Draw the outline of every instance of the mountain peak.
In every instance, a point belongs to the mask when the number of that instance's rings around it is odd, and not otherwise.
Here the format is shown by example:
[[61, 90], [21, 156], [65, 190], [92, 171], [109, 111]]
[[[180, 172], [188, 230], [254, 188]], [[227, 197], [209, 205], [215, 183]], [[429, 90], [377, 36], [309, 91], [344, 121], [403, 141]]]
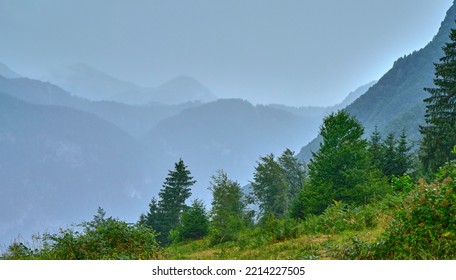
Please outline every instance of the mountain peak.
[[80, 63], [52, 70], [48, 79], [53, 83], [61, 87], [75, 95], [94, 101], [107, 100], [121, 100], [120, 93], [136, 91], [140, 90], [140, 87], [132, 83], [121, 80], [89, 65]]
[[179, 103], [179, 100], [197, 101], [206, 102], [210, 102], [216, 100], [217, 98], [213, 93], [193, 77], [184, 75], [181, 75], [159, 86], [156, 90], [156, 94], [160, 96], [163, 100], [171, 100], [171, 103]]

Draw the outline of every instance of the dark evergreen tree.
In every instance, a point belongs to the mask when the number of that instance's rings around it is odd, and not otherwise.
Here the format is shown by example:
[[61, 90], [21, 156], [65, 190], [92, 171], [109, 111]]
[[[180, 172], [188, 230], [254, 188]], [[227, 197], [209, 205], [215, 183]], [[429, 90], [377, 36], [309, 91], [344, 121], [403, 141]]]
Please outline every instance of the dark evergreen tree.
[[212, 176], [211, 186], [209, 188], [212, 192], [212, 208], [210, 212], [212, 231], [211, 233], [213, 242], [217, 243], [234, 240], [236, 239], [239, 232], [245, 227], [247, 218], [245, 209], [246, 205], [240, 185], [236, 182], [229, 179], [226, 173], [222, 171], [218, 171], [216, 175]]
[[397, 141], [393, 133], [389, 133], [384, 141], [384, 152], [383, 159], [381, 165], [381, 169], [385, 175], [389, 178], [393, 175], [397, 175], [396, 173], [397, 167], [397, 160], [396, 147]]
[[163, 244], [169, 243], [169, 232], [180, 224], [183, 211], [187, 209], [186, 201], [191, 195], [191, 187], [196, 182], [192, 177], [190, 172], [185, 165], [181, 158], [175, 165], [174, 170], [168, 172], [168, 176], [165, 180], [162, 188], [159, 193], [159, 200], [156, 204], [153, 200], [150, 208], [153, 208], [150, 213], [154, 213], [155, 209], [157, 214], [151, 214], [149, 224], [161, 234], [158, 237], [159, 241]]
[[182, 241], [189, 240], [193, 240], [200, 239], [205, 236], [209, 233], [209, 221], [207, 213], [204, 205], [202, 201], [198, 200], [194, 200], [191, 206], [182, 213], [181, 222], [179, 226], [175, 229], [171, 231], [171, 235], [173, 240], [177, 242]]
[[287, 201], [293, 201], [296, 197], [301, 189], [306, 175], [304, 163], [299, 160], [299, 159], [295, 157], [294, 152], [287, 148], [278, 159], [278, 162], [285, 176], [286, 181], [288, 185], [288, 197]]
[[158, 202], [154, 196], [149, 204], [149, 210], [146, 214], [142, 214], [139, 221], [140, 224], [149, 226], [153, 229], [158, 232], [161, 232], [162, 229], [160, 227], [161, 223], [160, 216], [161, 218], [160, 211], [160, 210], [158, 206]]
[[105, 211], [102, 207], [98, 207], [97, 212], [96, 216], [95, 214], [92, 223], [93, 226], [95, 227], [101, 224], [105, 221], [106, 212]]
[[260, 157], [260, 159], [254, 173], [254, 179], [251, 183], [253, 188], [253, 193], [255, 201], [258, 202], [261, 216], [264, 217], [267, 215], [271, 214], [278, 218], [282, 217], [288, 210], [289, 205], [288, 196], [288, 184], [284, 173], [280, 165], [275, 159], [273, 154], [270, 154], [264, 157]]
[[405, 129], [403, 129], [400, 136], [398, 142], [397, 140], [396, 155], [396, 169], [394, 173], [398, 176], [402, 176], [403, 175], [409, 171], [412, 165], [412, 160], [410, 152], [412, 147], [408, 144], [407, 137], [407, 133], [406, 135]]
[[383, 145], [380, 133], [377, 128], [376, 126], [374, 130], [372, 133], [368, 142], [368, 150], [370, 155], [371, 163], [374, 167], [381, 169], [384, 153], [384, 145]]
[[450, 35], [450, 42], [446, 44], [443, 48], [445, 55], [440, 59], [440, 63], [435, 63], [435, 71], [434, 88], [423, 89], [431, 95], [423, 101], [426, 103], [425, 125], [419, 128], [423, 136], [420, 157], [426, 171], [431, 174], [435, 171], [447, 161], [456, 157], [451, 154], [452, 147], [456, 144], [456, 30], [452, 29]]

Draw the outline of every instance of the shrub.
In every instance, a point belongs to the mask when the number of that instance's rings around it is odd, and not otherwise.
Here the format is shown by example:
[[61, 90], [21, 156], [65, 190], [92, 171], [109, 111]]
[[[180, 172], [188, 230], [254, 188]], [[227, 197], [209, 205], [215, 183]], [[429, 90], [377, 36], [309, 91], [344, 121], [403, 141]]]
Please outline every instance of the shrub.
[[260, 233], [265, 237], [263, 238], [269, 242], [283, 241], [288, 239], [295, 238], [299, 235], [299, 223], [296, 219], [287, 218], [279, 219], [275, 218], [274, 214], [270, 213], [269, 215], [265, 216], [263, 220], [260, 225]]
[[392, 259], [454, 259], [456, 256], [456, 194], [455, 190], [456, 162], [453, 161], [448, 163], [437, 172], [435, 181], [429, 184], [421, 180], [419, 184], [404, 201], [403, 208], [399, 210], [391, 224], [387, 229], [384, 235], [383, 240], [379, 242], [374, 250], [377, 258]]
[[406, 174], [400, 177], [396, 177], [394, 174], [391, 179], [391, 184], [394, 191], [399, 192], [409, 192], [413, 189], [414, 185], [413, 180], [409, 175]]
[[332, 205], [327, 208], [322, 214], [317, 216], [313, 215], [308, 217], [303, 223], [303, 227], [305, 228], [306, 232], [313, 233], [336, 234], [345, 231], [355, 231], [374, 227], [376, 224], [375, 218], [376, 212], [376, 208], [370, 205], [360, 206], [351, 206], [341, 201], [334, 201]]
[[183, 212], [181, 220], [181, 224], [175, 229], [171, 231], [171, 238], [174, 242], [178, 242], [188, 240], [194, 240], [199, 239], [207, 235], [209, 231], [209, 221], [203, 202], [198, 200], [195, 200], [190, 208], [189, 208]]
[[82, 232], [77, 231], [74, 229], [60, 229], [59, 233], [55, 234], [45, 234], [41, 237], [37, 237], [42, 241], [41, 249], [31, 250], [21, 243], [12, 243], [4, 255], [4, 258], [11, 259], [40, 259], [63, 260], [86, 260], [109, 259], [156, 259], [159, 255], [159, 249], [155, 232], [150, 228], [140, 225], [127, 223], [111, 217], [106, 219], [104, 217], [104, 212], [100, 208], [98, 213], [91, 222], [85, 222], [80, 225]]

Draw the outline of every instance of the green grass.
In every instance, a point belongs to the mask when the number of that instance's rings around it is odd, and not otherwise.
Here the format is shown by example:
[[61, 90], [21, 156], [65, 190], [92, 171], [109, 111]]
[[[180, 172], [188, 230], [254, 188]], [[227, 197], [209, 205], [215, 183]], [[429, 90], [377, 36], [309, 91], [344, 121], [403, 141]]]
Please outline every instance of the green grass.
[[344, 259], [349, 257], [354, 246], [359, 243], [371, 243], [381, 237], [390, 221], [394, 210], [397, 206], [396, 198], [391, 196], [378, 203], [357, 207], [348, 206], [342, 203], [336, 203], [319, 216], [313, 216], [304, 221], [281, 220], [272, 221], [273, 225], [269, 227], [250, 229], [246, 230], [239, 235], [238, 240], [212, 245], [209, 236], [201, 240], [169, 245], [163, 252], [163, 258], [168, 259], [217, 260], [223, 259], [234, 260], [260, 260], [264, 259], [271, 260], [298, 260], [302, 259], [311, 260]]

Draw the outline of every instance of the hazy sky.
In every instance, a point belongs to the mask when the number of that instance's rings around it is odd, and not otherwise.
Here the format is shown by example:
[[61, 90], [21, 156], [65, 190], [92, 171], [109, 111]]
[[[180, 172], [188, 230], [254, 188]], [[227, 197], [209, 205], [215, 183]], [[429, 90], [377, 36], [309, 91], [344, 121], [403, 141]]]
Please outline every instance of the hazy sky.
[[0, 0], [0, 60], [18, 73], [33, 77], [43, 76], [49, 70], [75, 63], [86, 63], [111, 75], [143, 85], [158, 85], [181, 74], [194, 77], [220, 97], [240, 97], [256, 103], [278, 103], [294, 105], [327, 105], [340, 102], [346, 94], [363, 84], [379, 78], [389, 69], [397, 58], [425, 46], [437, 32], [447, 10], [452, 4], [451, 0], [222, 0], [37, 0]]

